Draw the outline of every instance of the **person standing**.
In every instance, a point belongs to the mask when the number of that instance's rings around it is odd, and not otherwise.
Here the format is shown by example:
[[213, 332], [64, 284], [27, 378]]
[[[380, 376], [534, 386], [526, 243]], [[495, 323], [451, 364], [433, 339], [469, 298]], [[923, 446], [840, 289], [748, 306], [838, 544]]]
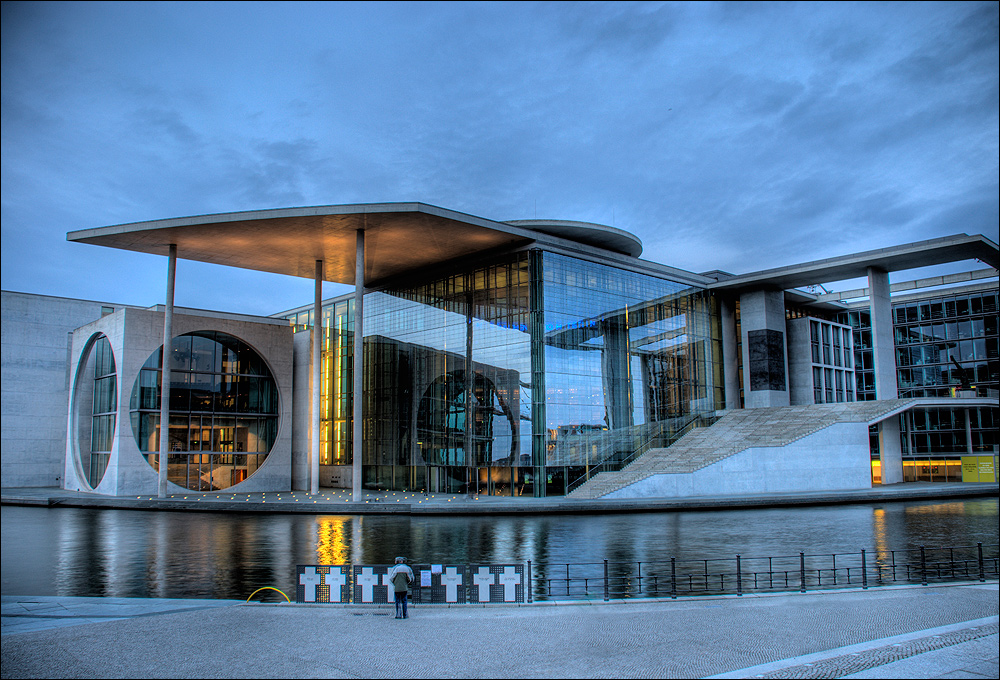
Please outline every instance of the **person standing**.
[[395, 563], [388, 573], [388, 577], [393, 586], [395, 597], [396, 619], [404, 619], [408, 618], [407, 607], [407, 601], [410, 583], [414, 580], [414, 575], [412, 570], [406, 563], [406, 557], [395, 557]]

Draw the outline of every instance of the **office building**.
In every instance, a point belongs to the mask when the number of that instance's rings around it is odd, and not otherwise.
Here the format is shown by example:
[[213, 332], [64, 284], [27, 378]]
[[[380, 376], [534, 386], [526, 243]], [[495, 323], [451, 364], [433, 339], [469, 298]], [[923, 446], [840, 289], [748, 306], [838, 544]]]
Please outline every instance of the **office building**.
[[[623, 230], [596, 224], [556, 220], [494, 221], [418, 203], [310, 207], [171, 219], [70, 232], [68, 240], [167, 256], [166, 303], [142, 308], [4, 292], [3, 486], [52, 486], [113, 495], [340, 488], [405, 490], [514, 496], [692, 495], [852, 488], [911, 479], [915, 453], [979, 465], [985, 481], [995, 445], [997, 370], [997, 245], [985, 237], [960, 235], [746, 274], [695, 273], [641, 259], [640, 240]], [[177, 257], [314, 279], [315, 299], [267, 318], [173, 307], [172, 292]], [[952, 279], [904, 297], [890, 297], [894, 287], [918, 285], [895, 280], [895, 271], [974, 259], [982, 264], [959, 277], [960, 293], [942, 292]], [[865, 276], [870, 287], [853, 299], [810, 287]], [[355, 293], [322, 301], [322, 281], [353, 284]], [[55, 394], [38, 394], [37, 381], [59, 386]]]

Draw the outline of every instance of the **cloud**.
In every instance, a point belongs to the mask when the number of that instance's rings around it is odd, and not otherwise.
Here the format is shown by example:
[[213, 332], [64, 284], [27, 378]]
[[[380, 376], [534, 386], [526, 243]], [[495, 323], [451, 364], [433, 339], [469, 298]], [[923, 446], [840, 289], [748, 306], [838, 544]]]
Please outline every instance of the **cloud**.
[[[39, 285], [72, 287], [94, 261], [110, 272], [116, 259], [131, 268], [131, 254], [64, 243], [66, 230], [166, 217], [301, 205], [417, 200], [493, 219], [544, 217], [606, 223], [634, 232], [645, 242], [647, 258], [687, 269], [744, 271], [950, 233], [996, 230], [998, 183], [997, 3], [557, 3], [7, 3], [3, 5], [3, 286]], [[67, 258], [41, 278], [9, 251], [36, 248]], [[161, 275], [154, 271], [148, 289], [161, 296]], [[231, 309], [232, 295], [220, 292], [220, 306]], [[203, 305], [214, 306], [210, 286]]]

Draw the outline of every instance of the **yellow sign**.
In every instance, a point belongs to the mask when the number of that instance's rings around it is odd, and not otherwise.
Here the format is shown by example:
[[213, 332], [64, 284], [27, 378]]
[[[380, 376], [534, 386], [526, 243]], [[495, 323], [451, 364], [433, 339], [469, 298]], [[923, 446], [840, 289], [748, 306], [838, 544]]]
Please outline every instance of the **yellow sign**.
[[994, 465], [994, 457], [991, 455], [987, 456], [962, 456], [962, 482], [996, 482], [996, 473]]

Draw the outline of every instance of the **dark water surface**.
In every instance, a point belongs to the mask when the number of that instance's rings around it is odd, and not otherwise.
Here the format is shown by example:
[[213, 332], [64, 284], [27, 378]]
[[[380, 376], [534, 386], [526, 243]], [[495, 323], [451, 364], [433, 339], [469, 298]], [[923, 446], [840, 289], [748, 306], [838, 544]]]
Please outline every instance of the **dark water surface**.
[[246, 599], [255, 589], [271, 585], [293, 596], [296, 564], [387, 564], [397, 555], [406, 555], [413, 563], [531, 562], [535, 574], [555, 573], [567, 563], [646, 562], [724, 557], [835, 553], [969, 545], [998, 543], [998, 499], [980, 499], [949, 502], [915, 502], [794, 508], [594, 515], [432, 517], [202, 513], [3, 506], [0, 510], [3, 595], [149, 597]]

